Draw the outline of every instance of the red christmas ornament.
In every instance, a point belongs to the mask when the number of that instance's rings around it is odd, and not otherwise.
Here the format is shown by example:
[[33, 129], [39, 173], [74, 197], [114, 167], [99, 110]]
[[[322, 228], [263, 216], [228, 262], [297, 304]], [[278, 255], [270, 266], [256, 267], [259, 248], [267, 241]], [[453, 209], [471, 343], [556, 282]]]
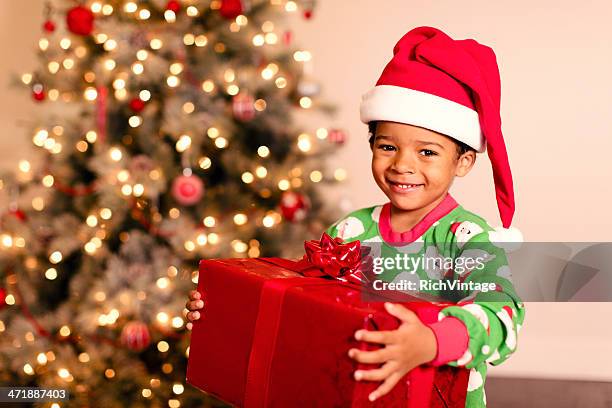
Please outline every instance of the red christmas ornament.
[[0, 310], [4, 308], [6, 305], [6, 291], [4, 288], [0, 287]]
[[43, 28], [45, 31], [50, 33], [55, 31], [55, 24], [54, 22], [50, 20], [46, 20], [43, 25]]
[[133, 321], [127, 323], [123, 328], [121, 334], [121, 342], [124, 346], [133, 351], [141, 351], [150, 345], [150, 335], [148, 327], [145, 323], [138, 321]]
[[45, 92], [43, 87], [41, 86], [34, 86], [32, 92], [32, 96], [34, 100], [39, 101], [43, 101], [45, 98]]
[[90, 35], [93, 30], [94, 16], [91, 10], [85, 7], [81, 6], [75, 6], [69, 10], [66, 16], [66, 21], [69, 31], [77, 35], [85, 36]]
[[172, 191], [172, 195], [181, 205], [188, 206], [196, 204], [202, 198], [204, 191], [204, 185], [201, 179], [194, 175], [187, 176], [182, 175], [173, 180]]
[[293, 34], [291, 30], [288, 30], [283, 33], [283, 44], [288, 46], [289, 45], [291, 44], [292, 40]]
[[238, 15], [242, 14], [243, 10], [242, 0], [222, 0], [219, 12], [224, 18], [229, 19], [235, 19]]
[[340, 129], [330, 129], [328, 132], [328, 140], [333, 143], [338, 144], [344, 144], [347, 139], [347, 133]]
[[252, 120], [255, 116], [254, 99], [250, 94], [246, 93], [240, 93], [234, 96], [232, 102], [233, 113], [235, 118], [241, 121], [248, 121]]
[[305, 218], [310, 207], [310, 200], [305, 196], [303, 194], [291, 191], [286, 191], [282, 193], [280, 203], [280, 209], [282, 214], [285, 219], [291, 222], [301, 221]]
[[309, 20], [311, 19], [313, 15], [313, 11], [315, 7], [315, 1], [313, 0], [304, 0], [302, 3], [303, 15], [305, 19]]
[[175, 0], [171, 0], [167, 2], [166, 6], [166, 10], [169, 10], [174, 12], [175, 14], [179, 12], [181, 7], [179, 2]]
[[134, 98], [129, 102], [130, 109], [136, 113], [137, 113], [141, 112], [144, 108], [146, 103], [142, 100], [139, 98]]
[[12, 209], [8, 212], [11, 214], [16, 217], [19, 221], [23, 222], [26, 221], [27, 217], [27, 216], [22, 210], [18, 209]]

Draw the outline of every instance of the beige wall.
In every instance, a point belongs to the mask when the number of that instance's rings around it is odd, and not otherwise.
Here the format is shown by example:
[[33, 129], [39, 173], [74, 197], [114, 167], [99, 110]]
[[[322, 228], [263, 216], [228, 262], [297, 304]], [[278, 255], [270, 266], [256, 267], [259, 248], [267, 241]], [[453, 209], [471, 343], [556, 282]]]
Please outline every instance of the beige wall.
[[[295, 18], [295, 41], [314, 54], [313, 74], [323, 82], [325, 97], [340, 108], [332, 124], [348, 129], [351, 138], [336, 161], [350, 173], [347, 192], [354, 208], [372, 205], [385, 200], [371, 178], [365, 127], [358, 121], [360, 95], [372, 86], [391, 55], [393, 45], [407, 30], [420, 25], [433, 25], [458, 38], [472, 37], [495, 48], [502, 77], [502, 119], [516, 184], [517, 210], [514, 222], [530, 241], [562, 240], [583, 241], [610, 240], [612, 193], [608, 178], [612, 173], [612, 126], [610, 122], [612, 90], [612, 29], [608, 28], [612, 7], [607, 0], [574, 2], [557, 0], [499, 2], [494, 1], [320, 0], [313, 21]], [[493, 375], [515, 375], [612, 380], [612, 327], [603, 323], [612, 313], [612, 304], [528, 304], [527, 320], [519, 341], [520, 351], [503, 365], [492, 369]], [[19, 2], [4, 0], [0, 9], [0, 80], [3, 88], [0, 94], [0, 149], [3, 153], [0, 168], [14, 167], [19, 157], [26, 152], [29, 139], [15, 124], [17, 119], [26, 119], [32, 104], [28, 95], [4, 88], [9, 72], [21, 72], [30, 69], [42, 17], [42, 0]], [[488, 158], [481, 155], [475, 169], [467, 178], [458, 181], [453, 188], [454, 195], [465, 207], [482, 215], [494, 225], [499, 225]]]
[[25, 2], [6, 0], [0, 0], [0, 153], [0, 170], [11, 169], [15, 168], [18, 161], [26, 152], [29, 147], [29, 139], [25, 134], [24, 123], [35, 105], [30, 96], [23, 88], [10, 86], [13, 75], [31, 71], [34, 66], [37, 47], [37, 42], [40, 37], [43, 18], [43, 0], [29, 0]]

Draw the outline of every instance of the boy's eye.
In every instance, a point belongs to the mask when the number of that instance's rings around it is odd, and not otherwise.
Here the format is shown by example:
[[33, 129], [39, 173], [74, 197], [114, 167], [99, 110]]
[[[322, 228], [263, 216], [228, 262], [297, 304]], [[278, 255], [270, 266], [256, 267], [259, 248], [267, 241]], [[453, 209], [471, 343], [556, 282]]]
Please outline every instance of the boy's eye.
[[425, 156], [433, 156], [438, 154], [434, 151], [428, 149], [424, 149], [420, 152]]
[[385, 144], [379, 144], [377, 147], [382, 150], [385, 151], [393, 151], [391, 150], [396, 148], [395, 147], [391, 145]]

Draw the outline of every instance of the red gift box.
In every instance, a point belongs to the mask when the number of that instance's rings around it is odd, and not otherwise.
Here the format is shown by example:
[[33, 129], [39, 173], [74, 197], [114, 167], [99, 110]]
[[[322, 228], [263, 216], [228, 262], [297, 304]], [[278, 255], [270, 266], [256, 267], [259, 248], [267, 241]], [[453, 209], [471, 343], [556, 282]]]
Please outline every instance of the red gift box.
[[[246, 408], [263, 407], [464, 407], [469, 372], [463, 368], [421, 366], [412, 370], [386, 395], [371, 403], [367, 397], [380, 383], [354, 380], [353, 373], [358, 368], [375, 368], [370, 364], [360, 364], [347, 356], [349, 348], [373, 349], [378, 346], [354, 340], [354, 333], [358, 328], [392, 330], [398, 327], [398, 320], [386, 312], [380, 302], [363, 301], [360, 287], [353, 284], [317, 277], [306, 277], [295, 271], [300, 269], [296, 262], [278, 258], [253, 258], [249, 259], [214, 259], [201, 261], [198, 288], [206, 300], [202, 318], [194, 323], [187, 370], [187, 382], [233, 405]], [[439, 305], [421, 301], [404, 303], [426, 323], [437, 321]]]

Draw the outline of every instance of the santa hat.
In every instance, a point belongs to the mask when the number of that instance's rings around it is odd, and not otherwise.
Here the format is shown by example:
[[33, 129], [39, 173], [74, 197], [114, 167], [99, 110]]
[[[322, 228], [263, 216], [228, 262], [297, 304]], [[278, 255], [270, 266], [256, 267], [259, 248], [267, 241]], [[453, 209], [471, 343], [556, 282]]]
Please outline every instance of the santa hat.
[[[410, 31], [402, 37], [394, 47], [392, 60], [386, 65], [375, 87], [362, 96], [361, 111], [361, 122], [390, 121], [414, 125], [441, 133], [464, 143], [481, 153], [487, 150], [492, 164], [497, 201], [503, 227], [510, 227], [515, 208], [512, 177], [501, 128], [500, 105], [500, 77], [495, 55], [492, 49], [471, 39], [455, 40], [436, 28], [420, 27]], [[521, 232], [513, 228], [512, 234]]]

